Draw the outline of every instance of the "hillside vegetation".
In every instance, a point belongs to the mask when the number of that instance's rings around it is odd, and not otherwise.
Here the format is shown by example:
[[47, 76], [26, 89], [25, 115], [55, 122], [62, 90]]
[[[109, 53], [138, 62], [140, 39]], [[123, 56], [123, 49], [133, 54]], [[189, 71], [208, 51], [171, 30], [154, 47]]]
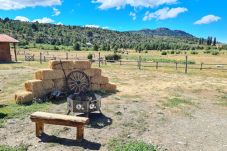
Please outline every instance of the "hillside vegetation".
[[116, 31], [97, 28], [91, 28], [76, 26], [69, 26], [50, 24], [42, 24], [37, 22], [33, 23], [29, 22], [22, 22], [9, 19], [5, 18], [6, 19], [0, 19], [0, 33], [4, 33], [10, 35], [14, 37], [20, 41], [20, 46], [25, 47], [36, 47], [40, 44], [46, 44], [55, 46], [56, 49], [61, 46], [71, 46], [76, 50], [84, 49], [109, 50], [116, 50], [122, 48], [128, 49], [145, 50], [157, 50], [180, 49], [185, 50], [194, 49], [198, 47], [198, 39], [193, 36], [182, 31], [177, 30], [173, 31], [166, 28], [160, 28], [152, 31], [152, 30], [147, 31], [149, 34], [143, 34], [147, 30], [142, 30], [137, 32], [133, 31], [123, 32]]

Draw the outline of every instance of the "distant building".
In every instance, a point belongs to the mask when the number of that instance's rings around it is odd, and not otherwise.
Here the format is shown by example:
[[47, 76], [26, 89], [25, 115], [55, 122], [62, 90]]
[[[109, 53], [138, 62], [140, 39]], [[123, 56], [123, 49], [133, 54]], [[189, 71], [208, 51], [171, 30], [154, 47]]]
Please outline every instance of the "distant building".
[[12, 60], [11, 54], [10, 51], [10, 43], [13, 43], [14, 47], [15, 62], [16, 61], [17, 61], [16, 47], [16, 43], [20, 42], [19, 41], [9, 36], [4, 34], [0, 34], [0, 62], [11, 62]]

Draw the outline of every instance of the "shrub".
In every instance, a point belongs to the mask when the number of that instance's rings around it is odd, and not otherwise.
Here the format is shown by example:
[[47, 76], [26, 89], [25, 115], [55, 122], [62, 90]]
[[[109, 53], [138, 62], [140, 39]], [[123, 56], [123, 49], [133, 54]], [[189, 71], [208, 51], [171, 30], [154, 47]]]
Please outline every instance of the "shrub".
[[87, 57], [87, 59], [92, 60], [93, 58], [93, 56], [90, 52]]
[[205, 50], [204, 53], [206, 54], [210, 54], [212, 52], [209, 50]]
[[148, 53], [147, 49], [145, 52], [146, 53]]
[[176, 51], [176, 54], [180, 54], [181, 52], [180, 51]]
[[175, 51], [173, 50], [171, 50], [170, 54], [175, 54]]
[[213, 50], [212, 55], [218, 55], [220, 53], [218, 51], [214, 51]]
[[161, 54], [162, 55], [167, 55], [167, 52], [166, 51], [162, 51]]
[[109, 61], [116, 61], [121, 59], [121, 55], [114, 53], [115, 54], [110, 54], [106, 56], [105, 57], [106, 60]]
[[199, 53], [196, 51], [191, 51], [191, 54], [195, 55]]

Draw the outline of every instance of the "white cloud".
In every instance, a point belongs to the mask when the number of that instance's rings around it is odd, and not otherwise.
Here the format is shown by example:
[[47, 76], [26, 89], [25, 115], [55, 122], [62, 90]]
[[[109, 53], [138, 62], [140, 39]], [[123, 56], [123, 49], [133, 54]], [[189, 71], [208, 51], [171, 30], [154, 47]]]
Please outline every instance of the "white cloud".
[[47, 23], [53, 23], [55, 21], [49, 18], [45, 17], [41, 19], [36, 19], [31, 22]]
[[11, 10], [22, 9], [28, 7], [45, 6], [50, 6], [61, 5], [61, 0], [0, 0], [0, 10]]
[[59, 22], [57, 23], [55, 24], [57, 25], [63, 25], [63, 23]]
[[162, 20], [168, 19], [169, 18], [173, 18], [177, 17], [180, 13], [183, 13], [189, 10], [186, 8], [181, 7], [173, 8], [169, 9], [171, 8], [165, 7], [167, 8], [160, 9], [155, 12], [151, 13], [148, 11], [146, 12], [144, 17], [143, 20], [145, 21], [153, 19]]
[[96, 25], [86, 25], [83, 27], [94, 28], [100, 28], [100, 26]]
[[59, 16], [61, 13], [58, 9], [54, 8], [53, 9], [54, 14], [51, 16]]
[[173, 4], [177, 2], [179, 0], [92, 0], [92, 3], [100, 3], [102, 4], [98, 7], [101, 9], [104, 9], [115, 8], [119, 9], [126, 6], [127, 5], [129, 5], [133, 7], [152, 7], [159, 6], [165, 4]]
[[136, 20], [137, 16], [136, 13], [130, 12], [129, 16], [131, 16], [133, 20]]
[[27, 17], [21, 16], [16, 16], [14, 20], [18, 20], [24, 22], [29, 22], [29, 19]]
[[105, 29], [109, 29], [109, 27], [107, 26], [101, 28]]
[[105, 29], [109, 29], [109, 27], [108, 26], [102, 27], [98, 26], [100, 25], [95, 25], [93, 24], [91, 25], [86, 25], [83, 27], [92, 28], [98, 28]]
[[221, 17], [213, 15], [208, 15], [201, 18], [201, 19], [195, 22], [193, 23], [195, 24], [199, 24], [197, 25], [202, 24], [208, 24], [219, 21], [221, 18]]

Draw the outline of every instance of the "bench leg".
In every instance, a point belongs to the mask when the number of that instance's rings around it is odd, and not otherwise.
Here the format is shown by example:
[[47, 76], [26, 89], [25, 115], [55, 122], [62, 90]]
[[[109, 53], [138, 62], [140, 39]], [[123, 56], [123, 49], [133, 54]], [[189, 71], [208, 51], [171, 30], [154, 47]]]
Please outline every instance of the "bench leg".
[[84, 137], [84, 126], [77, 126], [77, 140], [82, 140]]
[[40, 135], [43, 133], [44, 129], [44, 124], [41, 122], [36, 122], [36, 137], [42, 136]]

